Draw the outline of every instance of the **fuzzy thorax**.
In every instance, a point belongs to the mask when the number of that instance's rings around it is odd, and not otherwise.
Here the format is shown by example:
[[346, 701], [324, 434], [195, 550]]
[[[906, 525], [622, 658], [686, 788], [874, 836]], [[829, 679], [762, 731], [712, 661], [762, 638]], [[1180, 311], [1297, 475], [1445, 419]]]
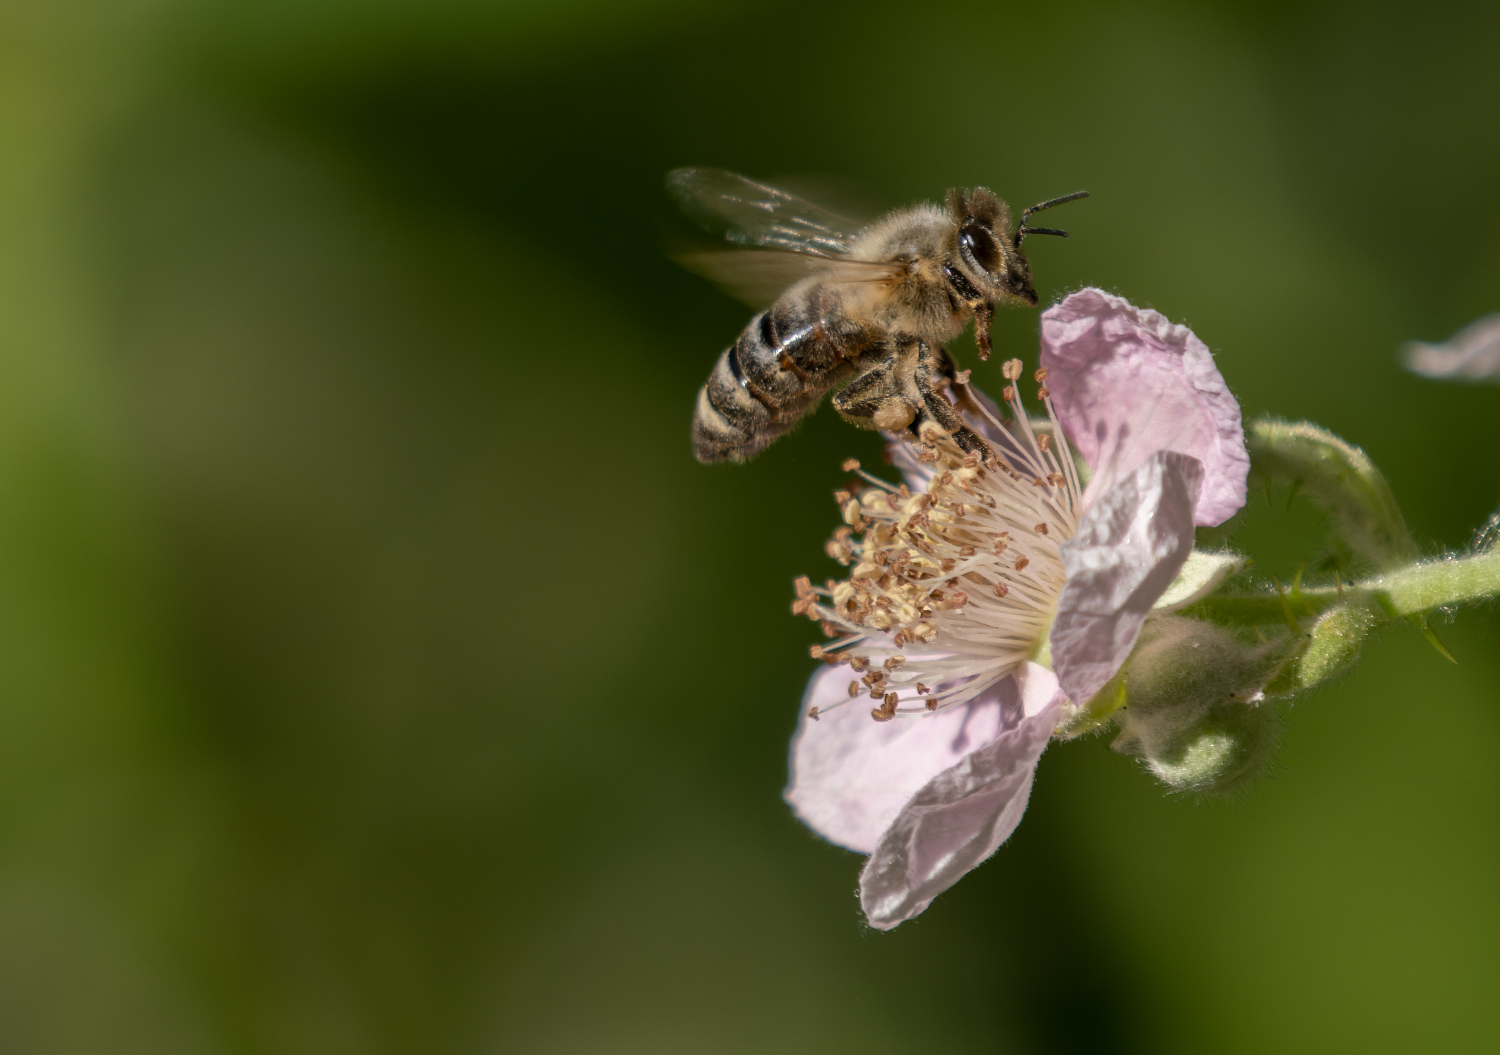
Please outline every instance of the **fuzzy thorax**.
[[1005, 400], [1016, 417], [1005, 425], [995, 419], [973, 423], [992, 448], [985, 457], [961, 451], [945, 436], [928, 434], [926, 443], [899, 446], [894, 453], [911, 483], [894, 486], [861, 471], [868, 485], [857, 492], [836, 492], [845, 522], [828, 544], [829, 555], [851, 569], [848, 579], [816, 587], [803, 577], [793, 611], [820, 622], [834, 643], [811, 648], [815, 659], [850, 666], [849, 702], [866, 695], [879, 703], [870, 713], [877, 722], [963, 705], [1043, 651], [1066, 577], [1059, 548], [1076, 533], [1081, 491], [1074, 464], [1045, 387], [1046, 370], [1035, 374], [1051, 424], [1051, 432], [1033, 430], [1015, 389], [1023, 364], [1013, 359], [1004, 365]]

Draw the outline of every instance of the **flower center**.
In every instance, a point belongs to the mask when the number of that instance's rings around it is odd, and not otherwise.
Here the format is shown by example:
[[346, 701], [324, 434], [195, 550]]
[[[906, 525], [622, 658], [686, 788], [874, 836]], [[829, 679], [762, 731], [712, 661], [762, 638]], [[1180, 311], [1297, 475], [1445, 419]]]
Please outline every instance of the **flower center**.
[[[799, 578], [793, 611], [820, 622], [834, 643], [812, 646], [813, 657], [852, 668], [848, 701], [867, 695], [879, 703], [870, 713], [878, 722], [964, 704], [1042, 652], [1065, 579], [1059, 547], [1076, 533], [1080, 487], [1076, 469], [1044, 384], [1039, 393], [1048, 414], [1050, 432], [1033, 428], [1016, 391], [1022, 363], [1012, 360], [1004, 364], [1005, 400], [1016, 417], [1004, 424], [966, 393], [959, 401], [989, 445], [987, 453], [964, 452], [946, 436], [925, 436], [933, 442], [900, 445], [894, 456], [913, 480], [926, 480], [921, 493], [860, 472], [869, 487], [836, 493], [845, 522], [827, 545], [828, 554], [852, 570], [847, 579], [816, 587]], [[858, 462], [849, 461], [845, 470], [859, 471]]]

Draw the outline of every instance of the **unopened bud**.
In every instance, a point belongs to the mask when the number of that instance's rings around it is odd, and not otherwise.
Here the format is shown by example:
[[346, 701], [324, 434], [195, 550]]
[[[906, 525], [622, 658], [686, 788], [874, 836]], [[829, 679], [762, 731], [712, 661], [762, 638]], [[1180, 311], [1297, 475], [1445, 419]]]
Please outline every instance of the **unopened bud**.
[[1111, 747], [1120, 752], [1139, 756], [1158, 779], [1176, 790], [1215, 793], [1232, 791], [1257, 777], [1275, 752], [1280, 723], [1273, 703], [1264, 699], [1261, 689], [1284, 663], [1294, 643], [1278, 638], [1266, 643], [1246, 643], [1224, 627], [1178, 616], [1156, 615], [1149, 620], [1124, 675], [1125, 708], [1122, 713], [1121, 732]]

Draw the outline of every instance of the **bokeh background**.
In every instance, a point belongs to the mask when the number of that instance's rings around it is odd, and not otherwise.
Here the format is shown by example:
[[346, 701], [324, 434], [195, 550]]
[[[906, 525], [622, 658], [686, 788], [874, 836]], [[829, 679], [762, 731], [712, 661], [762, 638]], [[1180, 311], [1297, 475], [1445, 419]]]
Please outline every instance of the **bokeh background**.
[[[1234, 802], [1171, 797], [1099, 738], [1052, 748], [1042, 762], [1028, 818], [1010, 844], [915, 921], [885, 935], [861, 927], [854, 892], [860, 858], [817, 841], [778, 799], [814, 628], [788, 615], [793, 574], [823, 575], [842, 458], [879, 459], [875, 441], [823, 413], [747, 468], [697, 466], [686, 436], [695, 391], [749, 312], [666, 259], [674, 221], [660, 178], [678, 164], [716, 164], [757, 175], [838, 174], [881, 208], [984, 182], [1018, 205], [1086, 186], [1095, 196], [1056, 215], [1074, 236], [1031, 247], [1042, 297], [1100, 284], [1196, 327], [1249, 412], [1315, 418], [1373, 454], [1429, 550], [1460, 549], [1500, 498], [1499, 389], [1441, 385], [1402, 375], [1394, 352], [1407, 338], [1439, 339], [1500, 304], [1500, 8], [1382, 2], [954, 4], [515, 0], [9, 0], [0, 10], [0, 1050], [18, 1053], [1384, 1052], [1492, 1050], [1500, 1016], [1500, 646], [1484, 609], [1441, 629], [1457, 667], [1408, 629], [1385, 632], [1352, 678], [1293, 708], [1277, 771]], [[1239, 542], [1285, 579], [1316, 542], [1316, 511], [1258, 494]], [[1036, 312], [1011, 309], [997, 323], [997, 347], [1035, 361]]]

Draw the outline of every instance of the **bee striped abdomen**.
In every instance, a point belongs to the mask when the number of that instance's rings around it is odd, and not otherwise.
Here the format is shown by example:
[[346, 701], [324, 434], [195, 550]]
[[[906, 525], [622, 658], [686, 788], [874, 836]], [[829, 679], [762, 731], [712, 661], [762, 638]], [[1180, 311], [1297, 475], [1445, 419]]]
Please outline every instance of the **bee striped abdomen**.
[[819, 315], [793, 297], [785, 297], [770, 309], [755, 316], [733, 345], [721, 355], [698, 398], [693, 427], [694, 454], [701, 462], [742, 461], [752, 456], [780, 436], [812, 408], [844, 371], [846, 363]]

